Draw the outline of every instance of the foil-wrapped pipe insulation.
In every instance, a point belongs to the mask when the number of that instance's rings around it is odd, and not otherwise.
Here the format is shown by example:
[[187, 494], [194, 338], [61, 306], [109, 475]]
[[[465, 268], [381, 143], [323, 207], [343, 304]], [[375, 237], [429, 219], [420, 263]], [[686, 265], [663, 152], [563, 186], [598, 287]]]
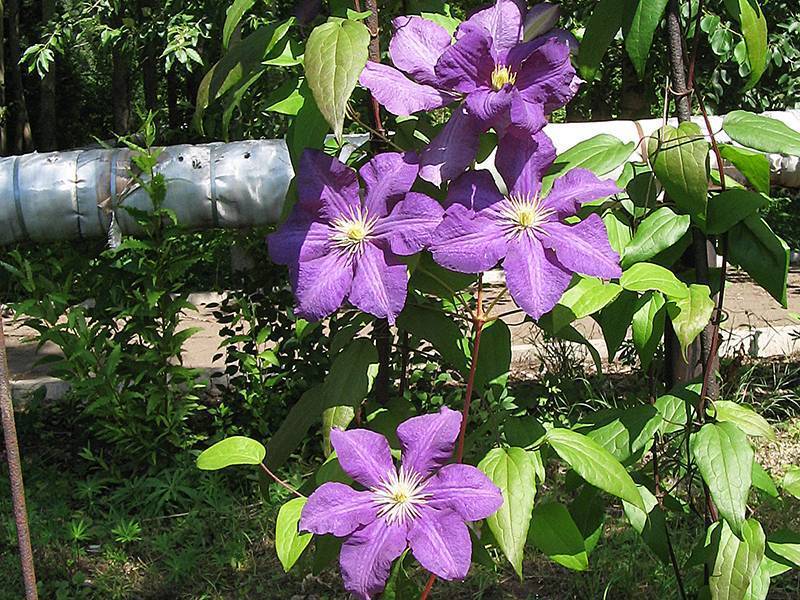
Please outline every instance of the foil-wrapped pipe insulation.
[[[135, 185], [131, 173], [131, 151], [124, 149], [88, 149], [0, 158], [0, 246], [26, 240], [39, 241], [106, 237], [115, 231], [123, 235], [137, 235], [137, 222], [120, 205], [145, 210], [152, 206], [147, 194]], [[238, 142], [169, 146], [161, 151], [157, 168], [167, 181], [165, 206], [175, 211], [180, 222], [189, 229], [244, 228], [274, 223], [279, 219], [293, 171], [286, 145], [283, 140], [252, 140]], [[659, 119], [551, 124], [544, 129], [560, 152], [601, 133], [611, 134], [625, 142], [637, 143], [631, 160], [643, 160], [644, 145], [641, 141], [663, 124]], [[774, 155], [770, 157], [773, 184], [800, 188], [800, 158]], [[800, 110], [765, 113], [782, 121], [795, 130], [800, 130]], [[712, 126], [719, 141], [729, 141], [721, 128], [722, 117], [711, 117]], [[355, 136], [350, 142], [350, 150], [366, 141], [365, 136]], [[696, 119], [704, 132], [705, 127], [701, 119]], [[712, 167], [716, 161], [711, 153]]]

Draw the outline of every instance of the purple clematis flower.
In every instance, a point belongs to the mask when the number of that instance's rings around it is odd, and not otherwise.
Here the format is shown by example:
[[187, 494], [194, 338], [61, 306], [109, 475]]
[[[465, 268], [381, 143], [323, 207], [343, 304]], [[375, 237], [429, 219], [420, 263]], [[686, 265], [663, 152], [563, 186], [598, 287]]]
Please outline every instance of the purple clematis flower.
[[524, 7], [517, 0], [498, 0], [495, 4], [477, 12], [456, 29], [455, 41], [443, 27], [419, 16], [399, 17], [393, 21], [395, 32], [388, 51], [395, 67], [368, 61], [359, 80], [387, 110], [399, 116], [434, 109], [464, 98], [464, 104], [454, 109], [451, 119], [422, 154], [420, 176], [437, 185], [460, 174], [476, 157], [479, 133], [493, 127], [502, 136], [509, 129], [520, 129], [534, 135], [546, 124], [546, 113], [564, 105], [576, 94], [579, 81], [570, 62], [570, 47], [564, 36], [554, 32], [522, 44]]
[[306, 150], [301, 159], [297, 176], [298, 201], [287, 221], [268, 237], [269, 256], [277, 263], [288, 265], [297, 303], [297, 315], [316, 320], [334, 313], [346, 300], [361, 310], [394, 323], [405, 302], [407, 290], [407, 266], [399, 258], [417, 253], [429, 244], [431, 233], [441, 220], [443, 209], [439, 203], [426, 195], [410, 191], [419, 171], [416, 156], [412, 153], [384, 153], [376, 156], [360, 169], [359, 173], [365, 184], [365, 192], [362, 199], [357, 172], [319, 150]]
[[553, 308], [570, 283], [573, 272], [608, 279], [621, 276], [618, 254], [611, 248], [603, 221], [596, 213], [572, 225], [564, 221], [576, 214], [582, 203], [620, 193], [615, 181], [599, 179], [588, 170], [575, 168], [556, 180], [547, 196], [540, 195], [542, 178], [555, 160], [555, 148], [543, 131], [535, 136], [507, 136], [499, 142], [495, 163], [507, 187], [508, 194], [501, 193], [489, 171], [470, 171], [451, 183], [448, 195], [448, 207], [441, 225], [434, 232], [430, 249], [435, 261], [449, 269], [470, 273], [482, 272], [493, 267], [502, 259], [508, 289], [515, 302], [535, 320]]
[[315, 533], [346, 537], [339, 556], [345, 588], [360, 600], [372, 599], [383, 590], [393, 562], [408, 548], [424, 568], [446, 580], [463, 579], [467, 574], [471, 560], [471, 540], [466, 522], [486, 518], [498, 510], [503, 503], [502, 493], [481, 471], [470, 465], [448, 464], [460, 429], [461, 414], [445, 407], [438, 413], [411, 418], [399, 425], [396, 431], [403, 451], [400, 469], [395, 468], [388, 442], [384, 436], [366, 429], [332, 430], [331, 441], [343, 470], [366, 489], [362, 492], [339, 482], [324, 483], [309, 498], [302, 512], [298, 528]]

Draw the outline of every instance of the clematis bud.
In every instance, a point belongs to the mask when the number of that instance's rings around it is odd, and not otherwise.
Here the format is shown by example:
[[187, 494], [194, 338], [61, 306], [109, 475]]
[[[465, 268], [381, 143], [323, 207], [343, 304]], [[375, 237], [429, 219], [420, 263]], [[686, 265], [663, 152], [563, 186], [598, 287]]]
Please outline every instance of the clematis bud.
[[555, 26], [558, 21], [560, 14], [560, 6], [547, 2], [542, 2], [530, 9], [527, 14], [524, 25], [523, 34], [523, 41], [527, 42], [548, 32]]

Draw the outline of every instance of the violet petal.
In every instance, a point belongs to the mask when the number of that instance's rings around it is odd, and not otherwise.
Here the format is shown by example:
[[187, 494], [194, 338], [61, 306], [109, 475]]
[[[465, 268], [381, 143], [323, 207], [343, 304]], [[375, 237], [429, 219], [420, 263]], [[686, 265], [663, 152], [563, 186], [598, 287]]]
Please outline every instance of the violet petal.
[[456, 511], [465, 521], [474, 521], [486, 518], [496, 512], [503, 505], [503, 496], [498, 487], [483, 473], [474, 466], [462, 464], [451, 464], [443, 467], [430, 479], [425, 489], [425, 493], [432, 494], [427, 505], [439, 509], [450, 509]]
[[450, 184], [446, 201], [446, 207], [456, 204], [460, 204], [476, 212], [487, 209], [503, 200], [503, 196], [497, 188], [492, 174], [486, 170], [471, 170], [458, 177]]
[[300, 262], [296, 274], [295, 294], [297, 302], [297, 315], [312, 320], [319, 320], [335, 312], [342, 304], [351, 286], [353, 279], [353, 263], [347, 255], [334, 251], [314, 259]]
[[397, 153], [393, 151], [376, 155], [358, 171], [365, 184], [365, 196], [364, 205], [370, 217], [375, 216], [381, 217], [387, 215], [398, 201], [411, 189], [417, 177], [419, 171], [418, 158], [413, 152]]
[[342, 537], [350, 534], [359, 527], [370, 523], [377, 518], [378, 507], [374, 501], [372, 493], [368, 491], [357, 491], [341, 482], [326, 482], [314, 491], [303, 508], [299, 525], [300, 530], [307, 531], [316, 534], [331, 534], [338, 537]]
[[607, 197], [622, 192], [613, 180], [601, 180], [591, 171], [581, 168], [574, 168], [554, 181], [551, 191], [543, 201], [543, 207], [549, 208], [556, 211], [560, 219], [574, 215], [583, 203]]
[[409, 79], [400, 71], [393, 67], [376, 62], [368, 61], [359, 78], [360, 84], [371, 91], [373, 97], [391, 113], [397, 115], [408, 115], [420, 111], [427, 111], [444, 106], [454, 101], [456, 97], [449, 93], [430, 86], [417, 83]]
[[558, 263], [555, 253], [550, 250], [545, 250], [540, 241], [527, 234], [518, 237], [509, 244], [508, 252], [503, 265], [506, 277], [506, 284], [513, 299], [527, 314], [536, 319], [553, 308], [569, 285], [573, 274]]
[[490, 51], [491, 39], [484, 30], [475, 29], [464, 35], [441, 55], [435, 66], [435, 72], [443, 88], [465, 93], [471, 92], [480, 87], [491, 85], [491, 75], [494, 68], [494, 61], [491, 56]]
[[395, 18], [392, 22], [394, 33], [389, 44], [389, 54], [394, 66], [408, 74], [419, 83], [431, 85], [437, 88], [439, 81], [434, 70], [436, 63], [441, 55], [451, 44], [452, 38], [449, 32], [439, 25], [427, 19], [417, 16], [402, 16]]
[[540, 191], [542, 178], [554, 161], [556, 153], [552, 142], [544, 132], [540, 132], [533, 136], [510, 134], [503, 136], [499, 139], [495, 160], [495, 164], [507, 186], [509, 192], [525, 197], [532, 197]]
[[412, 524], [408, 533], [408, 541], [414, 556], [424, 568], [445, 580], [457, 580], [465, 578], [470, 568], [472, 547], [468, 529], [462, 518], [455, 512], [448, 510], [440, 510], [424, 507], [420, 516]]
[[468, 23], [481, 26], [487, 30], [492, 39], [492, 48], [498, 53], [509, 49], [519, 43], [522, 33], [522, 20], [525, 6], [518, 0], [497, 0], [494, 4], [475, 13], [468, 19]]
[[356, 429], [344, 431], [337, 429], [332, 429], [330, 435], [331, 444], [336, 452], [339, 463], [343, 470], [356, 481], [369, 488], [378, 486], [382, 481], [386, 481], [395, 470], [388, 441], [383, 435], [366, 429]]
[[466, 273], [479, 273], [494, 267], [507, 252], [508, 240], [494, 219], [480, 213], [476, 214], [459, 204], [455, 204], [446, 211], [443, 221], [434, 232], [430, 249], [435, 262], [448, 269]]
[[586, 275], [608, 279], [620, 277], [622, 273], [619, 263], [619, 255], [611, 248], [605, 226], [601, 218], [596, 214], [591, 214], [585, 219], [573, 225], [556, 222], [544, 223], [542, 227], [546, 234], [541, 239], [544, 246], [555, 251], [559, 263], [568, 269]]
[[402, 554], [407, 546], [407, 526], [399, 524], [390, 525], [380, 518], [355, 532], [343, 543], [340, 555], [340, 564], [345, 589], [360, 600], [371, 600], [377, 597], [383, 590], [390, 573], [392, 562]]
[[575, 83], [575, 70], [570, 61], [569, 45], [556, 37], [548, 37], [523, 62], [517, 73], [516, 86], [527, 101], [542, 104], [547, 114], [567, 104], [574, 96], [577, 90]]
[[329, 229], [328, 225], [319, 221], [309, 219], [303, 211], [293, 211], [287, 220], [273, 233], [267, 236], [268, 249], [271, 260], [279, 264], [290, 265], [320, 257], [326, 253], [329, 235]]
[[407, 265], [401, 262], [396, 256], [372, 243], [364, 243], [363, 250], [356, 260], [355, 274], [352, 289], [348, 298], [351, 304], [363, 311], [380, 318], [386, 318], [393, 325], [404, 305], [407, 292], [408, 276]]
[[437, 186], [458, 176], [474, 161], [478, 150], [481, 127], [481, 123], [468, 113], [465, 107], [459, 106], [454, 108], [451, 117], [420, 155], [420, 177]]
[[421, 475], [426, 476], [433, 471], [441, 467], [450, 461], [459, 432], [462, 419], [462, 414], [446, 407], [442, 407], [439, 413], [427, 414], [411, 418], [400, 424], [397, 428], [397, 434], [402, 450], [402, 465], [407, 470], [412, 470]]
[[335, 158], [315, 149], [306, 149], [301, 157], [297, 175], [298, 205], [304, 209], [314, 206], [328, 219], [333, 219], [341, 215], [346, 215], [360, 204], [358, 179], [355, 171]]
[[378, 220], [373, 231], [374, 239], [385, 240], [393, 253], [402, 256], [412, 255], [422, 250], [430, 244], [433, 231], [440, 224], [444, 211], [443, 207], [435, 200], [423, 194], [415, 192], [409, 192], [394, 208], [388, 216]]

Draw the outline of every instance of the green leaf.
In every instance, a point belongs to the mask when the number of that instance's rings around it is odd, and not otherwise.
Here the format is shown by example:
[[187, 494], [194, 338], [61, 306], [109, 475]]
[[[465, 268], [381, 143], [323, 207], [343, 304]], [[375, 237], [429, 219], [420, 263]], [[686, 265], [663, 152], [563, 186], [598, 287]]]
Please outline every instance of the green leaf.
[[457, 370], [463, 375], [468, 374], [469, 364], [469, 357], [465, 350], [465, 345], [462, 332], [454, 320], [435, 306], [408, 304], [397, 318], [397, 328], [407, 331], [416, 338], [430, 342], [436, 350], [449, 365]]
[[327, 457], [331, 454], [332, 450], [330, 439], [330, 431], [335, 428], [344, 429], [348, 426], [355, 416], [355, 409], [351, 406], [335, 406], [325, 410], [322, 415], [323, 437], [323, 454]]
[[196, 463], [198, 468], [202, 470], [217, 470], [234, 465], [259, 465], [266, 455], [265, 447], [260, 443], [250, 438], [242, 436], [233, 436], [222, 440], [203, 451], [198, 457]]
[[566, 462], [587, 482], [638, 507], [644, 509], [644, 504], [635, 484], [625, 469], [614, 456], [592, 439], [569, 429], [554, 428], [547, 432], [546, 440], [561, 458]]
[[626, 268], [635, 263], [648, 260], [679, 241], [690, 226], [691, 218], [687, 215], [677, 215], [668, 207], [661, 207], [646, 218], [639, 225], [635, 234], [626, 247], [622, 259], [622, 267]]
[[676, 205], [680, 212], [691, 215], [704, 214], [708, 195], [708, 144], [703, 137], [699, 126], [691, 122], [683, 122], [676, 128], [666, 124], [648, 138], [648, 154], [653, 170], [669, 197]]
[[581, 41], [577, 60], [580, 76], [587, 81], [593, 80], [600, 64], [608, 48], [621, 26], [626, 4], [625, 0], [599, 0], [596, 4]]
[[507, 325], [501, 320], [495, 320], [485, 325], [481, 337], [481, 345], [474, 380], [474, 387], [477, 392], [496, 380], [504, 382], [510, 370], [512, 354], [511, 349], [511, 334]]
[[628, 328], [637, 309], [638, 295], [632, 292], [624, 290], [614, 301], [606, 307], [595, 317], [602, 330], [608, 352], [609, 360], [612, 360], [625, 338]]
[[522, 576], [522, 557], [530, 523], [536, 490], [534, 467], [526, 451], [521, 448], [494, 448], [481, 461], [478, 466], [501, 491], [503, 495], [504, 502], [500, 509], [487, 519], [487, 523], [498, 544], [520, 577]]
[[755, 412], [752, 408], [735, 402], [722, 400], [716, 400], [712, 405], [707, 408], [707, 412], [713, 416], [718, 422], [731, 422], [735, 424], [746, 434], [755, 437], [763, 437], [773, 441], [777, 440], [774, 430], [764, 418]]
[[543, 191], [548, 190], [556, 177], [564, 174], [574, 168], [585, 168], [600, 176], [604, 175], [612, 171], [627, 160], [636, 148], [634, 142], [625, 143], [613, 135], [607, 134], [599, 134], [579, 143], [560, 154], [555, 161], [543, 182]]
[[765, 550], [765, 536], [760, 524], [753, 518], [742, 523], [741, 534], [741, 540], [725, 522], [715, 531], [719, 533], [719, 540], [717, 552], [709, 579], [709, 584], [712, 600], [741, 600], [745, 595], [752, 579], [763, 559]]
[[656, 408], [650, 405], [644, 405], [623, 409], [609, 409], [596, 412], [580, 422], [581, 427], [585, 424], [592, 428], [587, 431], [581, 428], [585, 435], [595, 441], [607, 450], [624, 465], [630, 464], [639, 460], [644, 452], [652, 445], [653, 437], [661, 425], [661, 417]]
[[793, 130], [782, 122], [767, 116], [754, 114], [746, 111], [733, 111], [725, 116], [723, 123], [723, 129], [733, 140], [747, 147], [769, 153], [776, 153], [788, 155], [800, 155], [800, 132]]
[[408, 285], [412, 288], [452, 302], [457, 293], [467, 288], [475, 282], [475, 276], [447, 270], [435, 263], [428, 251], [420, 254], [420, 259], [413, 271]]
[[733, 241], [729, 246], [729, 260], [744, 269], [756, 282], [773, 296], [783, 307], [787, 307], [787, 282], [789, 263], [789, 249], [785, 242], [775, 234], [766, 222], [757, 215], [751, 215], [731, 229], [730, 236]]
[[642, 364], [642, 369], [647, 369], [653, 360], [655, 352], [663, 336], [666, 319], [665, 298], [660, 292], [649, 291], [641, 296], [638, 300], [631, 320], [633, 342]]
[[624, 289], [637, 292], [643, 292], [651, 290], [660, 291], [671, 299], [686, 298], [690, 294], [688, 286], [679, 280], [672, 271], [664, 267], [650, 263], [637, 263], [625, 271], [620, 279], [620, 283]]
[[420, 16], [441, 26], [449, 32], [452, 36], [461, 22], [461, 21], [449, 15], [430, 12], [420, 12]]
[[588, 556], [594, 550], [602, 535], [606, 517], [606, 503], [597, 487], [585, 485], [570, 504], [569, 511], [583, 538], [585, 550]]
[[786, 470], [782, 482], [782, 487], [784, 492], [788, 493], [796, 498], [800, 499], [800, 467], [792, 466]]
[[658, 505], [657, 499], [649, 489], [642, 485], [637, 485], [645, 504], [646, 512], [628, 503], [623, 501], [624, 512], [632, 527], [639, 533], [643, 540], [658, 558], [665, 563], [669, 562], [669, 551], [666, 533], [666, 522], [664, 512]]
[[759, 193], [741, 189], [732, 189], [715, 194], [710, 197], [707, 209], [706, 230], [708, 234], [720, 234], [728, 231], [738, 223], [752, 215], [768, 203], [768, 198]]
[[734, 423], [708, 423], [691, 437], [691, 453], [718, 509], [720, 514], [738, 535], [744, 522], [747, 498], [751, 483], [753, 458], [754, 454], [745, 434]]
[[371, 388], [378, 362], [377, 351], [370, 340], [360, 338], [355, 340], [337, 355], [324, 382], [306, 391], [292, 408], [284, 421], [267, 444], [268, 451], [266, 463], [269, 468], [274, 470], [283, 465], [290, 455], [302, 441], [313, 424], [319, 421], [325, 409], [337, 406], [350, 406], [354, 408], [361, 404]]
[[304, 63], [306, 79], [321, 112], [333, 129], [336, 139], [341, 143], [346, 107], [349, 99], [368, 58], [369, 31], [363, 23], [354, 21], [338, 19], [329, 19], [329, 21], [315, 28], [310, 34], [306, 44]]
[[655, 405], [661, 417], [660, 434], [665, 435], [679, 431], [685, 427], [687, 420], [687, 404], [693, 406], [697, 401], [700, 394], [684, 388], [679, 388], [673, 393], [669, 393], [661, 396], [656, 400]]
[[286, 573], [288, 572], [298, 559], [311, 540], [313, 534], [307, 533], [301, 534], [298, 529], [301, 512], [307, 501], [306, 497], [298, 497], [290, 500], [281, 506], [277, 517], [275, 543], [277, 555]]
[[675, 333], [680, 343], [682, 353], [685, 357], [687, 348], [702, 331], [711, 319], [715, 306], [715, 302], [710, 296], [711, 292], [707, 285], [691, 284], [689, 288], [689, 296], [673, 300], [668, 303], [667, 308]]
[[754, 460], [752, 470], [752, 486], [766, 493], [772, 497], [777, 498], [779, 495], [777, 488], [771, 476], [758, 462]]
[[226, 17], [223, 28], [222, 41], [223, 47], [227, 49], [232, 35], [246, 12], [255, 4], [255, 0], [235, 0], [228, 8], [226, 12]]
[[588, 558], [583, 537], [567, 508], [559, 503], [551, 502], [536, 506], [532, 515], [529, 539], [533, 545], [555, 562], [575, 571], [585, 571], [588, 567]]
[[723, 158], [731, 163], [749, 182], [757, 191], [765, 194], [769, 194], [770, 188], [770, 163], [768, 158], [763, 153], [736, 146], [729, 144], [719, 144], [720, 153]]
[[293, 166], [297, 170], [301, 155], [308, 148], [322, 148], [328, 131], [328, 123], [318, 108], [311, 92], [306, 83], [302, 82], [298, 90], [302, 103], [287, 132], [286, 140]]
[[202, 131], [202, 121], [204, 112], [211, 103], [239, 85], [250, 80], [265, 68], [262, 62], [285, 36], [294, 21], [293, 17], [277, 25], [264, 25], [231, 46], [218, 62], [205, 75], [198, 88], [194, 121], [196, 126]]
[[611, 212], [607, 212], [602, 218], [605, 225], [611, 247], [621, 256], [623, 256], [627, 245], [632, 239], [631, 227], [622, 221]]
[[265, 106], [263, 110], [293, 116], [295, 116], [303, 106], [304, 99], [300, 92], [300, 86], [302, 82], [297, 78], [292, 78], [287, 80], [272, 92], [264, 101]]
[[766, 600], [769, 591], [771, 574], [770, 573], [770, 565], [768, 559], [762, 559], [761, 563], [751, 579], [750, 584], [745, 595], [742, 600]]
[[768, 61], [768, 53], [767, 40], [768, 34], [766, 20], [756, 0], [738, 0], [739, 9], [737, 15], [732, 15], [739, 20], [742, 34], [745, 42], [750, 70], [750, 76], [744, 90], [751, 89], [759, 80], [766, 69]]
[[519, 417], [510, 417], [504, 421], [503, 427], [503, 431], [505, 438], [509, 445], [513, 446], [526, 448], [540, 441], [544, 436], [546, 431], [541, 423], [532, 414]]
[[668, 0], [638, 0], [636, 8], [630, 21], [623, 24], [623, 33], [625, 40], [625, 47], [640, 80], [644, 78], [646, 61], [649, 54], [655, 31], [661, 21], [666, 5]]
[[584, 318], [597, 312], [615, 300], [623, 289], [617, 284], [604, 282], [598, 278], [581, 276], [563, 295], [552, 311], [553, 331], [557, 334], [561, 328], [578, 319]]
[[772, 533], [767, 541], [768, 551], [775, 558], [783, 559], [794, 565], [795, 567], [800, 568], [800, 534], [784, 529]]

